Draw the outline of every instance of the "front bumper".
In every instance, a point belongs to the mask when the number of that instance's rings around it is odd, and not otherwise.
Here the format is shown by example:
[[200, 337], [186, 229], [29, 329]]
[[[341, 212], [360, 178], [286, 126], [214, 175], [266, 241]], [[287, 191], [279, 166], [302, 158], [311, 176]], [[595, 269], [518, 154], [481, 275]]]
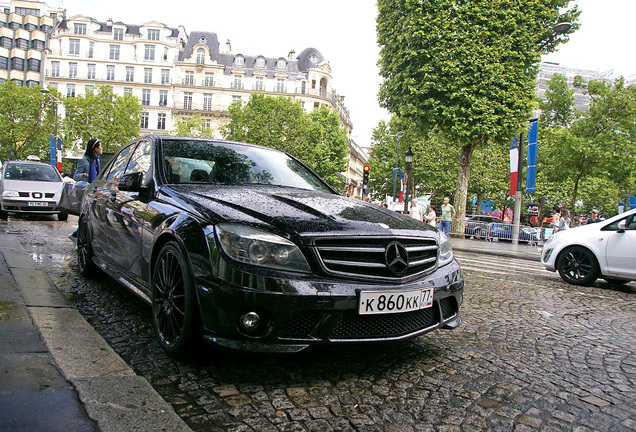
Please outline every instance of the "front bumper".
[[[198, 277], [198, 296], [205, 339], [218, 345], [242, 350], [266, 352], [296, 352], [315, 344], [340, 343], [356, 343], [401, 340], [411, 338], [437, 329], [457, 327], [461, 322], [459, 314], [463, 298], [464, 283], [458, 263], [453, 262], [411, 282], [396, 285], [358, 282], [335, 279], [320, 279], [312, 275], [295, 279], [288, 279], [244, 273], [230, 265], [225, 267], [224, 280], [214, 280], [204, 277]], [[392, 314], [362, 315], [358, 314], [359, 291], [367, 290], [404, 291], [427, 287], [434, 287], [433, 304], [430, 308]], [[241, 325], [241, 317], [247, 312], [256, 312], [261, 318], [259, 329], [248, 331]]]
[[39, 201], [35, 200], [17, 200], [4, 198], [1, 202], [1, 207], [3, 211], [15, 213], [40, 214], [56, 214], [62, 212], [58, 208], [58, 203], [50, 200]]

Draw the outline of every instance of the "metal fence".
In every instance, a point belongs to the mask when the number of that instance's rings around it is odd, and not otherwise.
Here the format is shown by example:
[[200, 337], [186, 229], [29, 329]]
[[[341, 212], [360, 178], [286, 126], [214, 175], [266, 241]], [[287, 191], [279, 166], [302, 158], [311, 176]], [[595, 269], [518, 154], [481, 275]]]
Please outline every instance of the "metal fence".
[[[452, 220], [450, 232], [451, 237], [463, 237], [477, 240], [492, 241], [512, 241], [513, 237], [513, 223], [494, 223], [476, 222], [469, 219], [460, 219], [456, 218]], [[553, 229], [549, 227], [544, 228], [521, 225], [519, 228], [519, 243], [526, 243], [531, 246], [544, 243], [553, 233]], [[436, 227], [440, 229], [440, 218], [438, 217], [436, 221]]]

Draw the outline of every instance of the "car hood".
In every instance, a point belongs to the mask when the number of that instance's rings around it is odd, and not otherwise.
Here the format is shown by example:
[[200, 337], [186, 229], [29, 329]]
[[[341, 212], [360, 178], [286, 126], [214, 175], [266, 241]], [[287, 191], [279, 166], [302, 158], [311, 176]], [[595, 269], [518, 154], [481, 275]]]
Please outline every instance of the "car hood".
[[212, 223], [228, 222], [245, 223], [252, 225], [267, 225], [277, 230], [300, 235], [317, 235], [327, 232], [331, 235], [411, 235], [436, 237], [437, 230], [426, 224], [372, 204], [330, 193], [281, 187], [253, 185], [234, 186], [171, 185], [165, 193], [174, 193], [174, 198]]
[[58, 194], [55, 198], [59, 200], [61, 192], [64, 186], [63, 181], [45, 181], [23, 180], [2, 179], [2, 191], [8, 191], [31, 192], [54, 193]]

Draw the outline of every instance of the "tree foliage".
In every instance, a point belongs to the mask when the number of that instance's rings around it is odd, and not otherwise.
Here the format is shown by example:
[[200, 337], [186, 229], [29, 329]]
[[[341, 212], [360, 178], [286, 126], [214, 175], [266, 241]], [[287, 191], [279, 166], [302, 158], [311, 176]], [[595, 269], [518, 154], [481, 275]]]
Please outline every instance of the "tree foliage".
[[205, 126], [205, 120], [201, 117], [199, 113], [195, 113], [193, 117], [178, 118], [171, 132], [171, 135], [180, 136], [213, 138], [215, 135], [215, 129]]
[[14, 159], [23, 159], [29, 155], [39, 156], [43, 160], [48, 160], [50, 151], [49, 136], [54, 133], [55, 110], [55, 104], [52, 99], [40, 92], [40, 86], [30, 87], [17, 86], [14, 82], [9, 80], [0, 86], [0, 156], [1, 160]]
[[95, 92], [91, 92], [75, 97], [68, 97], [64, 100], [65, 116], [63, 123], [63, 129], [65, 133], [67, 142], [81, 142], [86, 143], [90, 138], [95, 137], [100, 138], [104, 152], [113, 152], [139, 134], [142, 107], [137, 98], [129, 94], [115, 95], [110, 86], [100, 85]]
[[245, 106], [239, 101], [232, 104], [229, 109], [230, 122], [221, 129], [223, 135], [228, 139], [257, 144], [282, 150], [298, 158], [320, 175], [334, 187], [340, 187], [336, 174], [346, 170], [347, 135], [340, 125], [338, 114], [325, 106], [308, 115], [299, 102], [294, 102], [286, 97], [272, 97], [254, 92]]
[[504, 0], [486, 2], [447, 0], [378, 0], [379, 15], [377, 21], [378, 41], [381, 47], [380, 74], [384, 77], [379, 96], [381, 104], [393, 113], [412, 121], [425, 130], [438, 129], [459, 151], [458, 175], [454, 203], [460, 217], [464, 217], [472, 155], [479, 144], [491, 142], [507, 146], [516, 129], [526, 124], [534, 102], [534, 89], [538, 63], [542, 53], [553, 51], [558, 44], [567, 40], [567, 35], [556, 36], [553, 32], [554, 25], [563, 21], [574, 22], [579, 13], [576, 8], [566, 10], [569, 0], [528, 0], [523, 2]]

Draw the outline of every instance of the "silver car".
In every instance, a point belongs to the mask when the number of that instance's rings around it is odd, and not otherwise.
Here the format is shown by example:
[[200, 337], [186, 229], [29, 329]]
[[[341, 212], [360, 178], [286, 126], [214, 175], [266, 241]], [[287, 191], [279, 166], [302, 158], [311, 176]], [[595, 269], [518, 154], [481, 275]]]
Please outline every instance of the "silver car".
[[2, 176], [0, 182], [0, 219], [7, 220], [8, 213], [39, 214], [57, 214], [59, 221], [67, 220], [68, 214], [58, 209], [58, 205], [61, 197], [64, 184], [60, 175], [56, 168], [49, 164], [30, 161], [7, 161], [2, 168]]

